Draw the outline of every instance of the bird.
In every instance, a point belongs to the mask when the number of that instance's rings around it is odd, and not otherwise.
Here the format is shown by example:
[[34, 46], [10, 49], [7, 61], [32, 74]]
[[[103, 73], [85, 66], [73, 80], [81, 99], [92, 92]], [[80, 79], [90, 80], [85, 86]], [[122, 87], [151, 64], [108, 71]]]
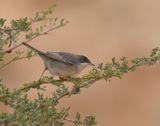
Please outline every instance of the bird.
[[68, 52], [45, 52], [41, 51], [30, 45], [24, 42], [22, 44], [27, 47], [36, 52], [41, 58], [43, 60], [45, 69], [44, 70], [41, 75], [40, 80], [47, 69], [51, 75], [53, 75], [57, 76], [61, 79], [65, 79], [67, 78], [74, 77], [80, 73], [84, 68], [90, 65], [91, 66], [95, 66], [87, 57], [83, 55], [75, 54]]

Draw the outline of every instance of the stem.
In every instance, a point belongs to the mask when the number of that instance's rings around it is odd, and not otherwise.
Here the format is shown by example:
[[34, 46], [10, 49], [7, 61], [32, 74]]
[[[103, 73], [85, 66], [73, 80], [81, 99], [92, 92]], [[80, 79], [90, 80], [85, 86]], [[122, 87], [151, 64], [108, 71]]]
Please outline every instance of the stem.
[[14, 58], [5, 64], [1, 66], [0, 65], [0, 69], [4, 68], [5, 67], [13, 62], [15, 62], [15, 61], [27, 58], [28, 57], [19, 57], [21, 58], [14, 59]]
[[10, 53], [15, 49], [23, 45], [22, 43], [27, 43], [38, 37], [42, 35], [45, 35], [49, 32], [59, 28], [65, 26], [66, 24], [67, 23], [69, 22], [67, 22], [64, 24], [61, 24], [55, 27], [53, 27], [43, 32], [36, 35], [30, 39], [22, 42], [19, 44], [5, 51], [5, 53]]

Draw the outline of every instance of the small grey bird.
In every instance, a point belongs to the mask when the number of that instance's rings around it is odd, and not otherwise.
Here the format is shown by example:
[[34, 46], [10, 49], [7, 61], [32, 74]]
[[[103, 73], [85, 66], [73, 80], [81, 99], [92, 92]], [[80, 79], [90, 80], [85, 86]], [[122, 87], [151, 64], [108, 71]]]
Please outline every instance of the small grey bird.
[[74, 54], [66, 52], [44, 52], [40, 51], [37, 49], [26, 43], [24, 43], [22, 44], [29, 48], [33, 50], [38, 53], [38, 54], [42, 59], [44, 63], [45, 69], [42, 74], [41, 76], [41, 78], [46, 69], [47, 70], [53, 75], [59, 76], [61, 78], [65, 78], [72, 77], [80, 73], [86, 66], [90, 65], [95, 66], [91, 62], [86, 56]]

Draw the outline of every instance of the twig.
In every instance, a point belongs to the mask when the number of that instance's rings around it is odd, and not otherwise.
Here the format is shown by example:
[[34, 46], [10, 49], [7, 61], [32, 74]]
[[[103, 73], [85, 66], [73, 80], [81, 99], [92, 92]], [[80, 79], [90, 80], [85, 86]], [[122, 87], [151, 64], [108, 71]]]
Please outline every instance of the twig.
[[13, 62], [15, 62], [15, 61], [27, 58], [28, 57], [19, 57], [21, 58], [14, 59], [14, 58], [5, 64], [1, 66], [0, 65], [0, 69], [4, 68], [5, 67]]
[[70, 119], [63, 119], [68, 122], [75, 123], [75, 121]]
[[78, 88], [79, 90], [86, 87], [86, 84], [89, 84], [87, 86], [91, 85], [92, 84], [97, 81], [99, 80], [94, 79], [96, 80], [92, 80], [82, 83], [81, 84], [81, 85], [77, 87], [73, 87], [71, 91], [70, 89], [70, 91], [63, 94], [55, 99], [57, 102], [64, 97], [69, 95], [76, 94], [75, 90], [76, 91]]
[[48, 80], [44, 78], [44, 79], [39, 80], [28, 84], [28, 85], [17, 90], [17, 92], [21, 93], [19, 92], [26, 92], [24, 91], [28, 90], [32, 88], [37, 88], [35, 87], [39, 88], [41, 85], [46, 84], [50, 84], [48, 83], [55, 85], [55, 86], [59, 86], [65, 81], [61, 80], [57, 80], [51, 79], [53, 80]]
[[[35, 89], [35, 88], [40, 89], [41, 89], [40, 86], [46, 84], [52, 84], [56, 86], [58, 86], [63, 85], [61, 84], [65, 81], [61, 80], [57, 80], [45, 78], [42, 79], [37, 81], [34, 81], [25, 85], [25, 86], [19, 89], [14, 91], [14, 92], [9, 95], [4, 95], [0, 96], [0, 102], [2, 102], [14, 107], [16, 107], [16, 105], [11, 103], [7, 100], [6, 99], [7, 97], [12, 96], [12, 94], [16, 93], [17, 94], [21, 94], [23, 91], [25, 93], [26, 92], [32, 88]], [[13, 101], [15, 101], [14, 99]]]
[[[2, 102], [3, 101], [5, 105], [6, 104], [9, 105], [10, 107], [15, 108], [18, 106], [16, 104], [13, 104], [13, 102], [10, 102], [5, 99], [7, 97], [0, 97], [1, 100], [0, 102]], [[4, 101], [3, 100], [4, 100]]]
[[[15, 49], [23, 45], [22, 43], [27, 43], [38, 37], [42, 35], [45, 35], [49, 32], [64, 26], [67, 24], [61, 24], [55, 27], [53, 27], [41, 33], [35, 35], [35, 36], [28, 40], [24, 41], [17, 45], [5, 51], [5, 53], [10, 53]], [[66, 23], [68, 23], [67, 21]]]
[[[15, 29], [7, 27], [3, 28], [5, 29], [0, 28], [0, 33], [3, 34], [4, 34], [4, 33], [8, 35], [8, 37], [3, 41], [5, 42], [9, 40], [9, 44], [8, 47], [10, 47], [12, 43], [12, 41], [14, 41], [12, 37], [12, 32], [15, 31], [18, 33], [22, 30], [18, 29]], [[23, 29], [22, 31], [24, 31]]]
[[[76, 122], [75, 120], [67, 119], [63, 119], [66, 121], [71, 123], [76, 124]], [[82, 122], [82, 123], [78, 125], [87, 125], [86, 124]], [[76, 126], [77, 126], [77, 125], [76, 125]]]
[[0, 69], [1, 69], [15, 61], [13, 58], [12, 60], [11, 60], [5, 64], [1, 66], [0, 65]]

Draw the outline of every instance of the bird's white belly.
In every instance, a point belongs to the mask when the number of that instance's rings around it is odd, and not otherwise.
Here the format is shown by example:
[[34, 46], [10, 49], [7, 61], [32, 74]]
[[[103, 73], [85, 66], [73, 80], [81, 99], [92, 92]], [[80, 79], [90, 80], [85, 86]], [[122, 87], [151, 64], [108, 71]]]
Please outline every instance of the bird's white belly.
[[74, 76], [76, 74], [77, 68], [75, 65], [66, 65], [66, 64], [55, 61], [54, 62], [52, 61], [50, 62], [45, 62], [45, 65], [50, 73], [53, 75], [62, 76]]

